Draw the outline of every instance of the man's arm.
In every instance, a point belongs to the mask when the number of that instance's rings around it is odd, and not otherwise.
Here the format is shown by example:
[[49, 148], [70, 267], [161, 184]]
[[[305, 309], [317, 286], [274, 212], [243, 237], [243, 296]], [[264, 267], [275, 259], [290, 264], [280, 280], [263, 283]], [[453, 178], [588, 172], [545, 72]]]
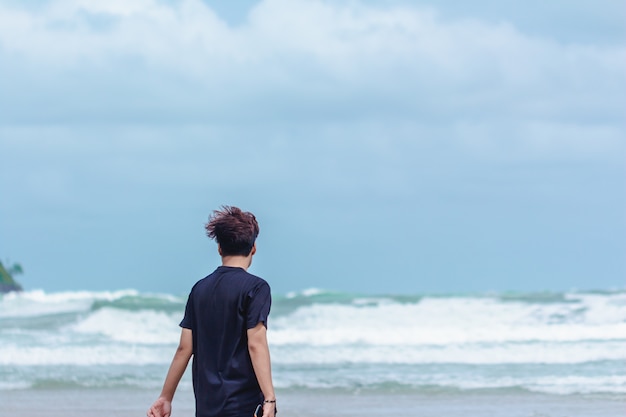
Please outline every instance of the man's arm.
[[179, 344], [167, 374], [161, 394], [148, 411], [147, 417], [169, 417], [171, 413], [171, 403], [179, 382], [187, 367], [189, 360], [193, 353], [193, 347], [192, 330], [183, 328], [181, 332], [181, 336]]
[[[266, 333], [267, 331], [264, 323], [260, 322], [253, 328], [247, 330], [248, 340], [248, 347], [252, 363], [256, 376], [258, 382], [265, 399], [275, 401], [275, 394], [272, 380], [270, 356]], [[275, 410], [275, 403], [265, 403], [263, 406], [263, 417], [273, 417]]]

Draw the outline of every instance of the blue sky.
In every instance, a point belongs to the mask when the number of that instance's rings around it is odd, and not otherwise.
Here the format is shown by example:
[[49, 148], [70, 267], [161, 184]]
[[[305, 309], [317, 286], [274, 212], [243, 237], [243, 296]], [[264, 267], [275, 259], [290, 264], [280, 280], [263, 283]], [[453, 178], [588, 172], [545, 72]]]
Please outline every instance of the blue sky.
[[222, 204], [238, 205], [257, 214], [262, 227], [252, 271], [268, 279], [278, 293], [314, 287], [356, 292], [396, 293], [623, 288], [626, 271], [626, 122], [626, 52], [623, 7], [619, 1], [489, 2], [329, 1], [273, 0], [230, 2], [130, 0], [57, 0], [30, 2], [0, 0], [0, 244], [0, 260], [20, 262], [27, 273], [20, 279], [28, 289], [63, 290], [136, 288], [143, 291], [183, 293], [218, 263], [215, 245], [203, 235], [203, 225], [212, 210]]

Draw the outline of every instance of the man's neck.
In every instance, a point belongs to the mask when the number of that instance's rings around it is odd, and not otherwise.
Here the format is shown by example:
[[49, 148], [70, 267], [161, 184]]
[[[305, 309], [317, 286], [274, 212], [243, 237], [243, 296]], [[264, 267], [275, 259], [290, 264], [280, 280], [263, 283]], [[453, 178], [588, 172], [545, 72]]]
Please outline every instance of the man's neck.
[[251, 263], [251, 256], [222, 256], [222, 266], [233, 267], [238, 267], [243, 269], [247, 271]]

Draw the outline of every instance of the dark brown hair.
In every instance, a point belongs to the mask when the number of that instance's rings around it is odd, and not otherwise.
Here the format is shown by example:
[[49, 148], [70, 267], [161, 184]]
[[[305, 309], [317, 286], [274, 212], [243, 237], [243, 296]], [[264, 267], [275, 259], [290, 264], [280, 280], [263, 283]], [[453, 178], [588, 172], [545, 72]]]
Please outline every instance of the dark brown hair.
[[245, 256], [249, 255], [259, 233], [259, 226], [255, 217], [252, 213], [243, 211], [237, 207], [231, 206], [222, 206], [220, 210], [214, 210], [205, 226], [208, 237], [216, 240], [222, 251], [222, 256]]

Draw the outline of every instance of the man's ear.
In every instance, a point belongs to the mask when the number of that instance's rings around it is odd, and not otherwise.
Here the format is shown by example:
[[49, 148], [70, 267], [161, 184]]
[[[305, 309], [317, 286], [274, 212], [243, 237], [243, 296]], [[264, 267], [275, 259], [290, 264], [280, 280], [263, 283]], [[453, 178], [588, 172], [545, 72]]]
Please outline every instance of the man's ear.
[[224, 256], [222, 254], [222, 250], [220, 245], [218, 243], [218, 252], [220, 256]]
[[254, 243], [250, 254], [253, 255], [256, 253], [256, 243]]

